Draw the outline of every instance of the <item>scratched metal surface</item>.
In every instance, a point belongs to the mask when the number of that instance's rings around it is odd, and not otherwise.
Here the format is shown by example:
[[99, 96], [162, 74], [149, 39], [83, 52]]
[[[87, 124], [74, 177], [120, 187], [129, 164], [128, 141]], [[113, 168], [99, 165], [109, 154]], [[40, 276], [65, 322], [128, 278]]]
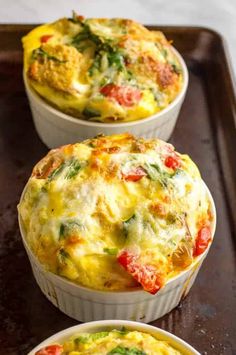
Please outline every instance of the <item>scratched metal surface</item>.
[[[227, 68], [220, 40], [216, 34], [200, 29], [168, 28], [164, 28], [169, 38], [173, 38], [177, 47], [184, 55], [190, 71], [190, 86], [176, 128], [171, 141], [179, 151], [188, 153], [198, 164], [203, 177], [213, 194], [218, 212], [217, 232], [211, 250], [190, 293], [177, 308], [161, 319], [151, 323], [179, 336], [191, 344], [203, 354], [236, 354], [236, 285], [235, 246], [233, 236], [233, 220], [232, 207], [234, 203], [235, 183], [234, 167], [235, 141], [233, 137], [233, 106], [235, 98], [233, 94], [228, 71], [226, 80], [219, 74]], [[21, 193], [33, 166], [47, 151], [35, 132], [21, 77], [22, 65], [21, 52], [19, 39], [31, 26], [9, 26], [4, 28], [0, 26], [0, 152], [0, 306], [0, 354], [5, 355], [25, 354], [37, 344], [54, 333], [77, 323], [59, 311], [43, 296], [33, 278], [28, 260], [21, 241], [18, 227], [16, 207]], [[218, 57], [213, 57], [213, 53], [218, 53]], [[226, 195], [227, 190], [232, 193]]]

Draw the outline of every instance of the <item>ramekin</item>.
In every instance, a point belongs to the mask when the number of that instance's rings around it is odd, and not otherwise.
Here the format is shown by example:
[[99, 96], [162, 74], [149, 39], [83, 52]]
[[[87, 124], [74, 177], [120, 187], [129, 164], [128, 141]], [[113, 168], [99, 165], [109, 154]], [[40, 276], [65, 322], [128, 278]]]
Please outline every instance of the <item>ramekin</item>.
[[91, 322], [74, 326], [61, 331], [50, 337], [41, 343], [28, 353], [28, 355], [35, 355], [36, 352], [44, 347], [49, 345], [58, 343], [62, 343], [74, 335], [81, 333], [93, 333], [103, 331], [109, 331], [115, 329], [120, 329], [124, 326], [127, 330], [138, 331], [148, 333], [154, 336], [159, 340], [168, 342], [170, 346], [171, 346], [183, 353], [185, 355], [199, 355], [201, 354], [190, 345], [183, 340], [172, 334], [166, 331], [159, 328], [141, 323], [129, 321], [119, 320], [107, 320], [101, 321]]
[[101, 133], [108, 135], [128, 132], [137, 136], [141, 136], [145, 138], [157, 137], [165, 141], [169, 139], [174, 129], [180, 109], [184, 100], [188, 84], [188, 71], [185, 63], [182, 57], [177, 50], [172, 47], [172, 49], [179, 61], [183, 72], [183, 85], [177, 97], [163, 110], [149, 117], [130, 122], [118, 123], [105, 123], [88, 121], [73, 117], [54, 108], [38, 95], [34, 89], [30, 85], [25, 74], [23, 74], [24, 82], [26, 91], [29, 101], [35, 126], [39, 136], [44, 143], [50, 148], [54, 148], [66, 144], [73, 143], [93, 137]]
[[[140, 321], [146, 323], [150, 322], [161, 317], [169, 312], [178, 305], [183, 298], [187, 295], [194, 282], [203, 261], [208, 254], [211, 242], [205, 252], [196, 258], [194, 262], [186, 269], [174, 277], [167, 281], [166, 285], [154, 296], [140, 289], [129, 291], [114, 292], [99, 291], [78, 285], [46, 270], [39, 262], [28, 246], [23, 226], [20, 215], [19, 216], [19, 224], [23, 242], [30, 261], [34, 276], [41, 290], [48, 299], [65, 314], [79, 321], [85, 322], [104, 319], [120, 319]], [[214, 236], [216, 224], [216, 212], [214, 202], [210, 192], [204, 182], [204, 184], [207, 192], [211, 207], [211, 213], [213, 217], [211, 224], [212, 237]], [[24, 189], [21, 200], [24, 194]]]

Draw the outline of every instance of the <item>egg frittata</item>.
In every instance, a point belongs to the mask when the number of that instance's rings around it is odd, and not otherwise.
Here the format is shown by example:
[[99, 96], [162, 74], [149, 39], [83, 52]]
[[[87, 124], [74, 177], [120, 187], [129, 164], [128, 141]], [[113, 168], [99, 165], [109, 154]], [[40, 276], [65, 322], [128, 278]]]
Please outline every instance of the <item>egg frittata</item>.
[[79, 143], [67, 145], [50, 151], [34, 168], [18, 207], [27, 243], [40, 262], [50, 271], [86, 287], [107, 291], [130, 290], [140, 287], [154, 295], [164, 285], [166, 281], [190, 265], [196, 257], [205, 251], [212, 238], [210, 226], [212, 216], [207, 191], [196, 166], [188, 156], [177, 153], [172, 145], [157, 139], [144, 140], [128, 134], [101, 136]]
[[24, 50], [24, 72], [29, 83], [36, 92], [49, 103], [63, 112], [82, 119], [103, 122], [131, 121], [145, 118], [158, 112], [168, 106], [175, 98], [182, 88], [183, 80], [182, 68], [170, 44], [162, 32], [149, 30], [140, 24], [132, 20], [115, 18], [111, 19], [97, 18], [86, 19], [81, 16], [74, 14], [72, 18], [64, 18], [52, 23], [39, 26], [34, 29], [22, 39]]
[[159, 340], [149, 334], [138, 331], [129, 331], [125, 329], [119, 330], [106, 331], [95, 333], [82, 333], [74, 336], [69, 340], [61, 344], [50, 345], [37, 351], [35, 355], [81, 355], [85, 354], [90, 355], [110, 355], [114, 354], [133, 355], [183, 355], [183, 353], [173, 348], [168, 342]]

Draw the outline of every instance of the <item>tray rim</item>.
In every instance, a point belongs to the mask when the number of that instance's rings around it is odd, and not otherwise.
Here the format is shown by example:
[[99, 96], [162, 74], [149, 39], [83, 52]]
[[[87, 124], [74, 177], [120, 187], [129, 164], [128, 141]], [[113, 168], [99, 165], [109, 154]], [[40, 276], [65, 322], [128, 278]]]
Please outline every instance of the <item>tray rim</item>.
[[[226, 64], [230, 74], [231, 82], [231, 88], [230, 88], [235, 100], [236, 93], [236, 89], [233, 84], [235, 84], [231, 65], [230, 58], [227, 47], [227, 43], [222, 35], [215, 31], [207, 27], [195, 26], [160, 26], [153, 25], [153, 27], [160, 29], [164, 31], [165, 29], [178, 30], [181, 34], [181, 30], [185, 29], [189, 29], [195, 31], [193, 32], [198, 32], [198, 30], [203, 30], [211, 34], [216, 38], [220, 39], [219, 45], [221, 45], [224, 52], [224, 56], [223, 60]], [[27, 30], [38, 24], [0, 24], [0, 35], [5, 32], [9, 32], [13, 33], [18, 31], [16, 27], [19, 27], [19, 30]], [[228, 184], [224, 177], [225, 176], [220, 176], [224, 179], [220, 183], [224, 190], [223, 194], [226, 198], [226, 213], [229, 214], [228, 203], [230, 203], [232, 198], [230, 194], [227, 190]], [[4, 58], [10, 57], [10, 52], [17, 54], [17, 58], [21, 58], [21, 54], [22, 50], [19, 48], [12, 48], [8, 50], [10, 51], [6, 51]], [[219, 151], [219, 147], [218, 142], [219, 139], [216, 135], [214, 138], [215, 150], [218, 156]], [[233, 221], [236, 216], [230, 216], [228, 223], [230, 226], [231, 230], [233, 230]], [[217, 164], [220, 170], [222, 166], [222, 156], [220, 155], [217, 160], [218, 160]], [[232, 114], [236, 120], [236, 111]], [[231, 104], [230, 110], [233, 111], [233, 107]], [[230, 208], [231, 214], [233, 211], [232, 206]], [[0, 49], [0, 54], [4, 51]], [[207, 97], [207, 94], [204, 95]]]

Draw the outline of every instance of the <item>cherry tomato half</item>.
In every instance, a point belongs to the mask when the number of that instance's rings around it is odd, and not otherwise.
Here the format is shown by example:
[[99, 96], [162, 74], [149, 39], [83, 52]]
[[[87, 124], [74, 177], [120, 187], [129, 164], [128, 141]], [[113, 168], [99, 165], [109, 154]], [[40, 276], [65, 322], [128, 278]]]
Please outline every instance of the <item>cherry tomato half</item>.
[[129, 86], [120, 86], [113, 84], [107, 84], [107, 85], [101, 88], [100, 91], [103, 95], [112, 98], [116, 100], [120, 105], [129, 107], [139, 102], [142, 96], [142, 94], [139, 89]]
[[179, 157], [176, 155], [171, 155], [166, 157], [164, 163], [166, 167], [171, 168], [175, 170], [181, 166], [181, 162]]
[[52, 35], [43, 35], [43, 37], [42, 35], [40, 39], [41, 43], [45, 43], [52, 37], [54, 36]]
[[146, 265], [140, 264], [137, 260], [137, 256], [131, 253], [126, 250], [124, 250], [119, 254], [117, 259], [120, 265], [122, 265], [129, 274], [131, 274], [134, 279], [140, 283], [144, 290], [152, 294], [156, 294], [159, 291], [163, 284], [163, 280], [162, 278], [156, 269], [151, 265]]
[[194, 252], [194, 256], [197, 256], [202, 254], [207, 248], [211, 240], [211, 231], [209, 227], [205, 226], [199, 230], [196, 240], [195, 248]]
[[37, 351], [35, 355], [61, 355], [63, 351], [63, 347], [60, 345], [54, 344], [56, 345], [52, 345], [46, 346], [47, 347], [41, 349], [38, 351]]

